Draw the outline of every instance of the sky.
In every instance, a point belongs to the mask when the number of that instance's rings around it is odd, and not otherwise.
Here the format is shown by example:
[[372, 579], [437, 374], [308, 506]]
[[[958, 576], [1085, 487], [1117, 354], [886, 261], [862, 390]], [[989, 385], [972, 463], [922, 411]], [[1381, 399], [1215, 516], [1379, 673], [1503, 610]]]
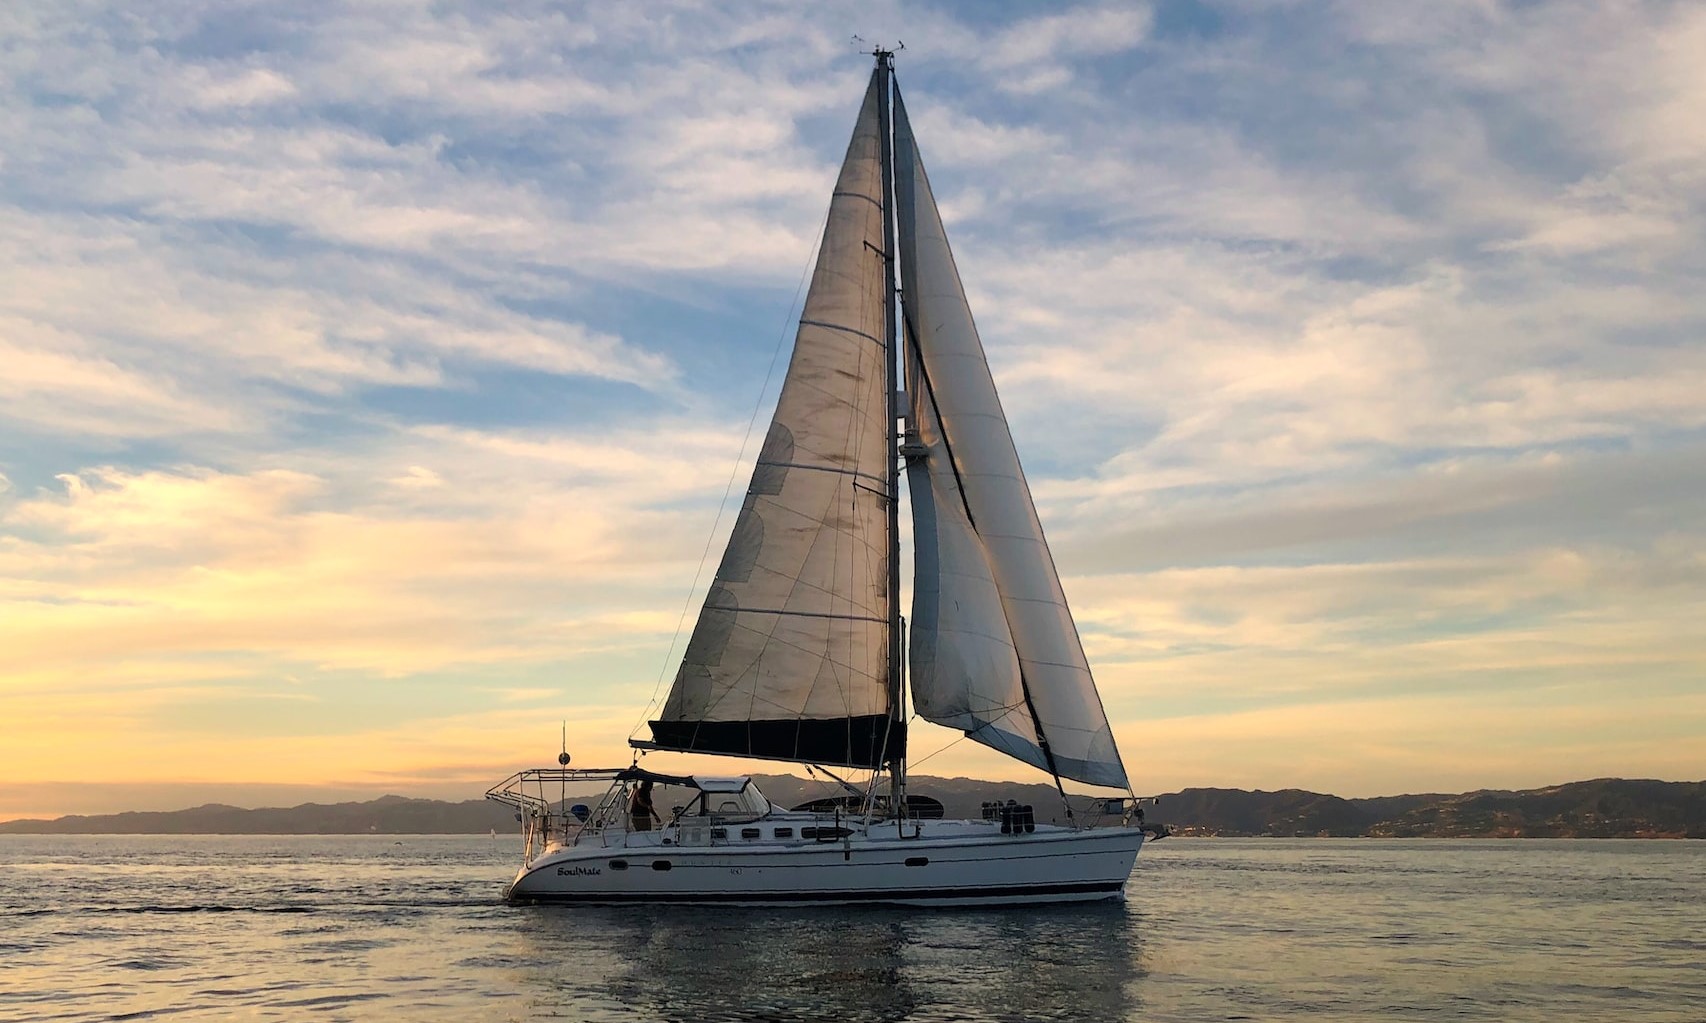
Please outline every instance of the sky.
[[[1690, 3], [1315, 2], [662, 4], [21, 0], [0, 7], [0, 817], [407, 794], [469, 799], [514, 770], [553, 763], [564, 728], [576, 765], [621, 766], [648, 703], [663, 696], [732, 515], [786, 358], [797, 297], [871, 63], [852, 38], [903, 44], [897, 72], [990, 360], [1127, 767], [1140, 794], [1206, 785], [1376, 794], [1538, 786], [1597, 776], [1706, 777], [1706, 7]], [[917, 771], [1036, 781], [1043, 776], [930, 725], [913, 726]], [[657, 769], [736, 769], [740, 764], [651, 754]]]

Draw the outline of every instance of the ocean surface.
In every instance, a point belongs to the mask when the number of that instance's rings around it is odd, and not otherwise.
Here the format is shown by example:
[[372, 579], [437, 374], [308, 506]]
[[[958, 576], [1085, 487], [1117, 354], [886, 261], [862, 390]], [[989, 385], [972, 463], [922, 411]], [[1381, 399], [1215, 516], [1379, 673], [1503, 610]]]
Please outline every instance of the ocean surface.
[[920, 1020], [1271, 1020], [1706, 1021], [1706, 841], [1168, 840], [1143, 848], [1125, 903], [1018, 910], [519, 908], [501, 905], [498, 893], [518, 863], [518, 842], [503, 837], [0, 837], [0, 1021], [46, 1020]]

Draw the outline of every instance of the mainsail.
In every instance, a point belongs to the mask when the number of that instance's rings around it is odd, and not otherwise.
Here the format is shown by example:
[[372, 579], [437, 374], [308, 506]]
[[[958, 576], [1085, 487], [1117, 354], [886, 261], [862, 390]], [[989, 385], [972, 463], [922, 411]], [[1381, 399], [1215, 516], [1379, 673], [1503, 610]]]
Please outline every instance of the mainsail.
[[880, 106], [887, 75], [873, 74], [833, 195], [825, 231], [785, 382], [740, 513], [659, 720], [650, 722], [655, 745], [670, 749], [875, 768], [904, 749], [904, 724], [890, 718], [889, 476], [891, 411], [887, 383], [885, 216]]
[[1125, 789], [1129, 784], [1022, 471], [898, 89], [895, 95], [895, 183], [912, 437], [907, 472], [913, 512], [915, 552], [914, 603], [910, 634], [911, 688], [919, 715], [1058, 776]]

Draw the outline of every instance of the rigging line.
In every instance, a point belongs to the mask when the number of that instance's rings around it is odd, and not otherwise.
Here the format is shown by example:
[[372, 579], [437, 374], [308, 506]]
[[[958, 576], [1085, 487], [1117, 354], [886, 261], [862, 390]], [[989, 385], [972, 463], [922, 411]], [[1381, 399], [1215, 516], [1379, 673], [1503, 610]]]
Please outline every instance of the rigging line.
[[961, 735], [944, 746], [922, 758], [911, 762], [909, 768], [914, 770], [919, 766], [935, 756], [949, 749], [963, 741], [969, 737], [969, 733], [962, 733]]
[[1041, 716], [1035, 704], [1026, 675], [1021, 664], [1019, 675], [1021, 692], [1032, 719], [1037, 738], [1037, 746], [1044, 757], [1048, 770], [1052, 776], [1063, 803], [1068, 821], [1076, 826], [1070, 802], [1064, 790], [1060, 773], [1052, 746], [1044, 730]]
[[917, 333], [908, 314], [903, 320], [908, 339], [907, 351], [913, 355], [913, 365], [917, 368], [919, 377], [929, 401], [936, 428], [955, 480], [956, 488], [969, 524], [974, 531], [979, 533], [975, 517], [972, 512], [958, 460], [954, 453], [939, 406], [931, 378], [917, 343]]
[[656, 702], [662, 681], [673, 658], [673, 653], [717, 533], [759, 414], [788, 332], [788, 328], [795, 320], [795, 310], [813, 268], [824, 237], [833, 203], [833, 197], [823, 215], [816, 241], [807, 254], [805, 265], [789, 305], [744, 435], [699, 562], [651, 694], [639, 717], [627, 735], [631, 740], [646, 720]]

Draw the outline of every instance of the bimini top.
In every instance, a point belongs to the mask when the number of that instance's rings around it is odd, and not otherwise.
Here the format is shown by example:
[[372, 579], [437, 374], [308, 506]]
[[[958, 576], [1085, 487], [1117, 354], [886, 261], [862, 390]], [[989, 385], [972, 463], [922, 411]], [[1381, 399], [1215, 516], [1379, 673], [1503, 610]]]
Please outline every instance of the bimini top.
[[744, 791], [751, 783], [750, 776], [674, 776], [650, 771], [636, 766], [617, 772], [616, 781], [648, 781], [659, 784], [687, 787], [710, 793], [738, 793]]

